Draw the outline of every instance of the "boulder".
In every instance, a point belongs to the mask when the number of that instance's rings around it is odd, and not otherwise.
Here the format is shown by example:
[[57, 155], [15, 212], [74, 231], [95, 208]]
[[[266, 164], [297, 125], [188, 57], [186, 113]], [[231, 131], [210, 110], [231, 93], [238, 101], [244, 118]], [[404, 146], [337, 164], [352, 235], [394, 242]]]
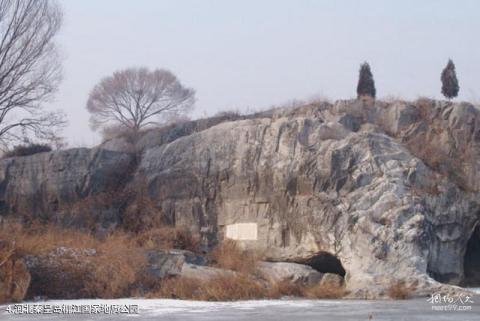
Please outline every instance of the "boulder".
[[157, 251], [153, 250], [146, 253], [147, 259], [147, 263], [145, 269], [147, 275], [156, 279], [160, 279], [169, 276], [178, 275], [185, 261], [184, 255], [171, 254], [165, 251]]
[[341, 276], [337, 274], [329, 273], [324, 273], [320, 281], [320, 285], [324, 287], [331, 288], [340, 288], [344, 286], [344, 278]]
[[218, 277], [234, 277], [236, 274], [236, 272], [229, 270], [212, 267], [207, 266], [203, 266], [186, 263], [184, 263], [181, 270], [178, 275], [181, 277], [196, 279], [203, 281], [208, 281]]
[[59, 247], [47, 253], [38, 255], [27, 255], [24, 259], [27, 267], [32, 277], [30, 287], [28, 288], [27, 297], [31, 299], [38, 297], [53, 299], [74, 299], [93, 296], [86, 287], [86, 282], [89, 282], [89, 276], [93, 274], [94, 268], [92, 259], [96, 254], [96, 249], [76, 249], [64, 247]]
[[150, 250], [146, 252], [147, 262], [145, 269], [146, 274], [150, 277], [158, 279], [181, 274], [184, 264], [191, 264], [197, 266], [207, 265], [207, 259], [190, 251], [173, 249], [171, 250]]
[[289, 282], [302, 285], [315, 285], [319, 283], [323, 274], [315, 270], [309, 266], [295, 263], [281, 262], [259, 262], [257, 266], [257, 273], [263, 278], [272, 282]]

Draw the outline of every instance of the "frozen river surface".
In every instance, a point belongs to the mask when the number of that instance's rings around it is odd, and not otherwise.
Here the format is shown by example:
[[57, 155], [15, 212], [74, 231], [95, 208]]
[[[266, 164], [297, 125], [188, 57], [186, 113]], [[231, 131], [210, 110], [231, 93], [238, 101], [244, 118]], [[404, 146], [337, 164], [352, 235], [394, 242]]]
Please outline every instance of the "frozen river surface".
[[[179, 320], [183, 321], [194, 320], [217, 320], [221, 321], [234, 320], [239, 321], [243, 320], [286, 321], [323, 320], [327, 321], [336, 320], [404, 320], [411, 321], [420, 320], [437, 321], [448, 320], [471, 321], [480, 320], [480, 296], [471, 297], [468, 303], [457, 302], [451, 305], [464, 306], [467, 311], [443, 311], [437, 306], [449, 306], [443, 303], [432, 303], [428, 298], [400, 301], [323, 300], [271, 300], [224, 302], [207, 302], [155, 299], [77, 300], [61, 300], [20, 304], [16, 306], [10, 305], [10, 313], [7, 306], [1, 306], [0, 320], [133, 320]], [[22, 309], [36, 309], [46, 309], [48, 314], [26, 313], [17, 313]], [[70, 310], [71, 314], [59, 313], [61, 309]], [[79, 309], [86, 309], [83, 314], [79, 313]], [[127, 309], [131, 309], [130, 314], [125, 313]], [[138, 306], [138, 313], [134, 312]]]

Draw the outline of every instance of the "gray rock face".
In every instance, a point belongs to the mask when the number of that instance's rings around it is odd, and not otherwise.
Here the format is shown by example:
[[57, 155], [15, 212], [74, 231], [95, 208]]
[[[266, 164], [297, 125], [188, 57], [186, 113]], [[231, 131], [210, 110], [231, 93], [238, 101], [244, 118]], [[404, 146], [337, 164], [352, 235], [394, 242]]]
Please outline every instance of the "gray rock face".
[[170, 276], [175, 276], [181, 274], [184, 264], [189, 264], [201, 266], [206, 265], [207, 261], [204, 257], [195, 254], [189, 251], [183, 250], [177, 250], [158, 250], [157, 251], [151, 250], [146, 252], [147, 262], [145, 269], [148, 275], [158, 280]]
[[[79, 206], [75, 208], [75, 203], [94, 195], [113, 194], [120, 189], [131, 179], [134, 156], [127, 153], [110, 151], [102, 149], [87, 149], [83, 148], [57, 152], [39, 154], [28, 157], [22, 157], [12, 158], [0, 161], [0, 214], [5, 215], [9, 214], [20, 215], [25, 217], [46, 219], [68, 225], [86, 226], [93, 222], [108, 222], [113, 223], [118, 220], [118, 205], [113, 201], [106, 206], [99, 206], [94, 209]], [[90, 215], [90, 220], [86, 219]]]
[[188, 263], [184, 263], [182, 267], [180, 272], [178, 276], [191, 279], [195, 279], [203, 281], [209, 281], [216, 278], [221, 277], [231, 278], [235, 276], [236, 272], [229, 270], [223, 269], [207, 266], [202, 266]]
[[308, 286], [318, 284], [322, 278], [323, 274], [315, 270], [309, 266], [295, 263], [281, 262], [260, 262], [257, 267], [257, 271], [262, 278], [274, 282], [290, 282], [295, 284], [306, 285]]
[[[203, 236], [207, 243], [213, 244], [227, 237], [236, 238], [245, 246], [264, 252], [269, 260], [300, 262], [326, 252], [337, 257], [346, 271], [345, 284], [353, 297], [380, 297], [397, 278], [414, 285], [418, 294], [448, 287], [436, 281], [458, 284], [465, 279], [465, 263], [477, 262], [464, 258], [479, 255], [475, 250], [466, 249], [479, 220], [480, 156], [480, 111], [471, 104], [427, 101], [412, 103], [399, 102], [370, 104], [359, 101], [339, 101], [334, 104], [323, 103], [282, 110], [234, 121], [214, 122], [209, 126], [183, 125], [172, 129], [179, 132], [154, 131], [145, 136], [136, 148], [140, 155], [134, 171], [129, 172], [135, 158], [112, 142], [109, 150], [74, 150], [0, 161], [0, 213], [23, 215], [23, 209], [55, 219], [67, 217], [56, 206], [117, 188], [143, 182], [158, 211], [176, 225], [186, 227]], [[122, 210], [119, 206], [94, 217], [97, 222], [110, 221], [121, 222]], [[78, 214], [74, 220], [61, 219], [62, 223], [84, 223]]]

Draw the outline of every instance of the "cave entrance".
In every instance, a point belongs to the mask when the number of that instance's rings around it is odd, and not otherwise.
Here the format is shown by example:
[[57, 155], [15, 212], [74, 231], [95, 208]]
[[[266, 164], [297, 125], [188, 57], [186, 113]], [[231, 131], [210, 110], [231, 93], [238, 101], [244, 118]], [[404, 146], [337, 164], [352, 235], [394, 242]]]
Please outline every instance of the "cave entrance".
[[464, 278], [461, 286], [472, 287], [480, 287], [480, 224], [477, 224], [467, 244], [466, 252], [464, 258]]
[[346, 272], [340, 260], [334, 255], [330, 253], [326, 252], [320, 252], [300, 263], [305, 264], [310, 266], [316, 270], [322, 273], [332, 273], [337, 274], [343, 277], [345, 276]]

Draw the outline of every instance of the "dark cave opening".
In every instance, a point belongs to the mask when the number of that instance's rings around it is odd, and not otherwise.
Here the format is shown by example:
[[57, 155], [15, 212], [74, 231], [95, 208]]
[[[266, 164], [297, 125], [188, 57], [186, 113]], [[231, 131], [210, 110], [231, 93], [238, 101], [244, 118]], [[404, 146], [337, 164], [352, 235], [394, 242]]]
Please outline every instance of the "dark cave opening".
[[480, 224], [477, 224], [468, 242], [464, 258], [464, 278], [462, 284], [464, 286], [472, 287], [476, 287], [480, 286]]
[[300, 263], [305, 264], [310, 266], [316, 270], [322, 273], [332, 273], [337, 274], [343, 277], [345, 276], [346, 272], [340, 260], [334, 255], [327, 252], [320, 252]]

